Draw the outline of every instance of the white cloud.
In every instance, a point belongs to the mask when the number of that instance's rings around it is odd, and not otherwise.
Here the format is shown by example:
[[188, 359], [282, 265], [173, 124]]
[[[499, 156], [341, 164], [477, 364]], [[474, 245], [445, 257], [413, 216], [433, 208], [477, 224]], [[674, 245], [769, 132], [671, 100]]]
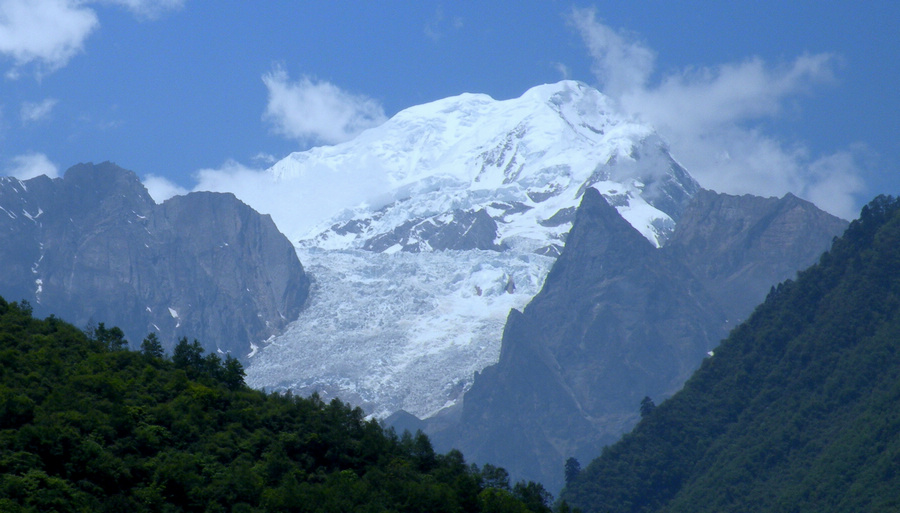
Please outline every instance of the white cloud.
[[49, 98], [39, 102], [24, 102], [21, 107], [20, 116], [23, 123], [30, 123], [40, 121], [49, 117], [52, 110], [58, 102], [56, 99]]
[[705, 69], [688, 71], [666, 77], [658, 86], [652, 88], [642, 87], [629, 89], [618, 96], [623, 108], [632, 113], [648, 115], [660, 126], [671, 126], [694, 132], [714, 130], [723, 125], [741, 121], [759, 119], [777, 115], [785, 98], [809, 89], [813, 84], [831, 80], [834, 58], [827, 54], [801, 56], [790, 64], [777, 68], [768, 67], [761, 59], [755, 58], [739, 64], [727, 64], [715, 69]]
[[[0, 0], [0, 52], [13, 59], [17, 67], [34, 62], [39, 63], [42, 69], [49, 72], [64, 66], [73, 56], [82, 50], [84, 41], [99, 25], [96, 14], [80, 2], [73, 0]], [[19, 75], [15, 69], [6, 75], [12, 79]]]
[[85, 41], [99, 26], [98, 15], [88, 4], [114, 4], [123, 6], [139, 17], [151, 19], [165, 11], [181, 8], [186, 0], [102, 0], [91, 2], [80, 0], [0, 0], [0, 53], [12, 59], [15, 66], [6, 72], [5, 77], [15, 80], [21, 77], [21, 67], [34, 63], [37, 68], [37, 76], [52, 72], [66, 65], [70, 59], [83, 50]]
[[655, 53], [626, 33], [618, 32], [596, 21], [595, 9], [573, 9], [570, 21], [581, 35], [593, 60], [593, 72], [600, 82], [603, 91], [614, 97], [631, 90], [643, 88], [653, 70], [655, 58]]
[[227, 161], [217, 169], [203, 169], [195, 173], [195, 191], [232, 192], [241, 200], [259, 212], [271, 215], [279, 230], [294, 242], [324, 229], [319, 223], [325, 222], [348, 207], [362, 204], [383, 205], [392, 199], [385, 195], [390, 189], [387, 174], [378, 160], [373, 158], [348, 156], [348, 160], [335, 168], [325, 165], [303, 166], [299, 172], [288, 163], [286, 173], [249, 167], [232, 160]]
[[158, 204], [174, 196], [188, 194], [188, 190], [174, 183], [163, 177], [152, 174], [147, 174], [143, 180], [143, 184], [154, 201]]
[[255, 162], [260, 162], [258, 163], [270, 165], [275, 163], [278, 159], [273, 155], [269, 153], [260, 152], [253, 156], [251, 160]]
[[864, 182], [860, 177], [863, 172], [858, 162], [858, 155], [852, 151], [845, 150], [817, 159], [809, 165], [809, 170], [814, 178], [800, 194], [818, 205], [827, 205], [826, 209], [846, 219], [852, 219], [858, 217], [859, 207], [854, 200], [853, 193], [860, 193], [864, 187]]
[[27, 180], [44, 174], [50, 178], [59, 178], [59, 171], [57, 166], [49, 160], [47, 156], [41, 153], [29, 153], [21, 155], [12, 158], [11, 166], [7, 166], [6, 174], [17, 178], [21, 180]]
[[654, 52], [628, 34], [616, 31], [598, 21], [593, 9], [572, 10], [570, 21], [580, 34], [594, 60], [594, 73], [602, 89], [613, 98], [625, 113], [652, 124], [669, 143], [674, 155], [704, 187], [726, 193], [777, 196], [790, 192], [812, 201], [825, 210], [845, 218], [856, 217], [856, 197], [864, 188], [858, 150], [842, 150], [827, 156], [811, 156], [805, 145], [780, 141], [760, 128], [761, 121], [779, 117], [786, 99], [832, 80], [837, 59], [831, 54], [804, 55], [779, 66], [770, 65], [758, 58], [711, 68], [690, 69], [668, 75], [652, 83]]
[[[280, 231], [291, 237], [297, 232], [293, 225], [298, 222], [302, 223], [304, 215], [308, 213], [303, 207], [309, 205], [302, 191], [293, 191], [289, 184], [281, 184], [263, 170], [246, 166], [233, 160], [228, 160], [219, 168], [208, 168], [197, 171], [194, 177], [197, 182], [194, 191], [230, 192], [259, 212], [272, 215]], [[299, 215], [293, 216], [289, 214], [292, 208], [299, 210]], [[294, 192], [299, 192], [295, 197]]]
[[286, 137], [306, 142], [314, 141], [330, 144], [339, 143], [353, 138], [365, 129], [380, 125], [387, 119], [381, 105], [374, 100], [365, 96], [351, 94], [328, 82], [316, 81], [303, 77], [296, 82], [290, 82], [286, 72], [282, 69], [278, 68], [264, 75], [262, 79], [268, 89], [268, 103], [264, 118], [272, 123], [275, 132]]

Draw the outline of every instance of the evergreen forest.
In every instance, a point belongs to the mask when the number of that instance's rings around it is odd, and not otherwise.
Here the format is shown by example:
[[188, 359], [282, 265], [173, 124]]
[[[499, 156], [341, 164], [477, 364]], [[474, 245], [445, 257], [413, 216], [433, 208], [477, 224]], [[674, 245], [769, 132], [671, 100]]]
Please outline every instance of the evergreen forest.
[[735, 329], [678, 394], [649, 411], [634, 430], [583, 469], [572, 472], [561, 498], [587, 512], [810, 512], [900, 511], [900, 200], [883, 196], [872, 201], [817, 264], [774, 289], [746, 322]]
[[241, 363], [231, 357], [206, 354], [198, 342], [182, 339], [168, 358], [154, 335], [147, 336], [139, 351], [129, 351], [121, 330], [100, 325], [83, 331], [54, 317], [35, 319], [27, 302], [8, 302], [0, 298], [0, 510], [4, 513], [285, 512], [549, 512], [550, 496], [539, 484], [521, 482], [511, 485], [507, 472], [499, 467], [467, 465], [461, 453], [436, 454], [428, 438], [422, 433], [397, 435], [343, 402], [260, 392], [246, 387]]

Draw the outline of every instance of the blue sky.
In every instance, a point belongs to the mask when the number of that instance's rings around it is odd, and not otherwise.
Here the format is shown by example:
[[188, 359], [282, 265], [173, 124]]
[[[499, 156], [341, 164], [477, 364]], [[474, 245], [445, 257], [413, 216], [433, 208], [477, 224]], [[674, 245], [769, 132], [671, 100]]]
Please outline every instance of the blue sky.
[[705, 187], [724, 192], [778, 195], [790, 191], [848, 218], [876, 193], [900, 194], [900, 46], [894, 32], [900, 19], [900, 2], [614, 2], [574, 3], [549, 0], [508, 2], [269, 2], [177, 0], [0, 0], [0, 173], [26, 177], [39, 173], [57, 175], [78, 162], [111, 160], [145, 178], [156, 196], [194, 188], [200, 170], [262, 169], [291, 152], [344, 140], [406, 107], [465, 92], [486, 93], [497, 99], [516, 97], [532, 86], [567, 78], [585, 81], [613, 97], [624, 112], [653, 124], [670, 143], [672, 152]]

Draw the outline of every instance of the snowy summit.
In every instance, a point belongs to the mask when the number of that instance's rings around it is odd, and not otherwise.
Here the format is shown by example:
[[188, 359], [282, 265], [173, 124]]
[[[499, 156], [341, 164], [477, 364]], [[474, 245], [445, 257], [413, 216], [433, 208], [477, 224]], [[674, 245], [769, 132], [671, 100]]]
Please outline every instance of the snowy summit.
[[567, 81], [531, 88], [520, 98], [498, 101], [485, 95], [465, 94], [406, 109], [378, 127], [367, 130], [349, 142], [291, 154], [267, 171], [282, 193], [261, 206], [296, 245], [301, 259], [315, 280], [309, 307], [291, 327], [252, 358], [247, 377], [253, 386], [338, 395], [382, 416], [401, 408], [422, 417], [454, 403], [470, 385], [475, 372], [497, 361], [503, 324], [510, 308], [522, 308], [537, 292], [562, 246], [585, 188], [596, 187], [630, 224], [658, 247], [664, 245], [683, 209], [700, 186], [674, 159], [653, 129], [617, 114], [611, 99], [581, 82]]
[[[570, 226], [569, 212], [576, 206], [585, 187], [593, 186], [606, 196], [627, 220], [656, 245], [662, 245], [674, 219], [699, 186], [672, 158], [664, 144], [651, 128], [616, 115], [609, 98], [581, 82], [565, 81], [532, 88], [519, 98], [499, 102], [481, 94], [465, 94], [405, 109], [382, 125], [364, 132], [352, 141], [293, 154], [275, 164], [268, 172], [289, 190], [298, 191], [319, 206], [323, 190], [343, 189], [331, 204], [318, 209], [320, 219], [276, 215], [276, 221], [301, 246], [328, 249], [364, 248], [366, 242], [407, 222], [429, 220], [454, 211], [485, 210], [498, 224], [498, 243], [539, 250], [559, 243]], [[428, 250], [427, 243], [417, 249]]]

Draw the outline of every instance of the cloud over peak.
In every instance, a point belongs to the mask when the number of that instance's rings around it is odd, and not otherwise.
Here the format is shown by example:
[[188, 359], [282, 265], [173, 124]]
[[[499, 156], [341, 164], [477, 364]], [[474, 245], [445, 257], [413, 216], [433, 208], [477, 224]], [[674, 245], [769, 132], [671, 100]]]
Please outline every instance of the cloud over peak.
[[364, 130], [382, 124], [387, 118], [381, 105], [376, 101], [365, 96], [349, 93], [326, 81], [316, 81], [305, 76], [292, 83], [283, 68], [277, 68], [261, 77], [268, 90], [268, 103], [263, 118], [271, 123], [273, 131], [288, 138], [306, 142], [319, 142], [329, 144], [334, 144], [350, 140]]
[[644, 88], [654, 68], [656, 54], [637, 40], [634, 35], [621, 31], [617, 31], [599, 22], [596, 18], [596, 10], [591, 8], [578, 9], [574, 8], [569, 17], [569, 22], [580, 34], [593, 60], [592, 71], [599, 82], [600, 86], [606, 94], [616, 97], [631, 90]]
[[791, 192], [815, 202], [819, 207], [844, 218], [856, 217], [856, 197], [863, 189], [860, 149], [843, 149], [829, 155], [812, 156], [804, 144], [796, 142], [785, 143], [762, 129], [759, 122], [781, 116], [785, 100], [833, 80], [838, 58], [828, 53], [802, 55], [789, 62], [772, 66], [756, 56], [741, 62], [674, 72], [652, 82], [656, 53], [630, 34], [610, 28], [597, 19], [595, 9], [572, 9], [568, 20], [582, 38], [594, 62], [592, 70], [601, 89], [615, 100], [624, 113], [651, 124], [670, 142], [673, 153], [704, 187], [727, 193], [778, 196]]

